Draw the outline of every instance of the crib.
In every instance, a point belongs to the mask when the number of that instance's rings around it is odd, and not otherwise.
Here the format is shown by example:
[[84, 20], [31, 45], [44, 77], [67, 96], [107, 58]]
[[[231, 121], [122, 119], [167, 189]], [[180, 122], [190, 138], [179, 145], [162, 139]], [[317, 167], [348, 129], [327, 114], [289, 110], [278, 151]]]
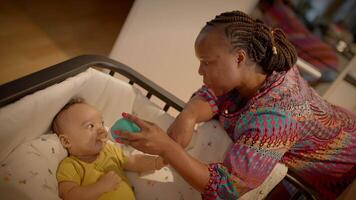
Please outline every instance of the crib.
[[[84, 55], [66, 61], [18, 79], [0, 86], [0, 193], [1, 199], [59, 199], [55, 174], [58, 164], [67, 154], [61, 145], [56, 134], [51, 134], [50, 125], [55, 115], [65, 103], [75, 96], [81, 96], [90, 104], [95, 106], [102, 112], [106, 126], [110, 127], [122, 112], [128, 112], [146, 120], [154, 122], [165, 131], [175, 118], [167, 112], [173, 109], [177, 112], [182, 111], [185, 103], [174, 95], [127, 66], [119, 62], [103, 56], [91, 55]], [[133, 187], [137, 199], [171, 199], [187, 199], [192, 200], [201, 199], [200, 194], [190, 186], [168, 165], [160, 170], [141, 174], [126, 172]], [[185, 150], [194, 157], [204, 162], [219, 162], [223, 160], [225, 152], [231, 143], [230, 139], [217, 121], [213, 120], [198, 125], [191, 142]], [[278, 163], [264, 183], [257, 188], [243, 195], [240, 199], [269, 199], [268, 195], [279, 182], [283, 179], [294, 185], [298, 190], [292, 199], [297, 199], [302, 195], [308, 199], [316, 199], [314, 193], [291, 172], [287, 171], [287, 167]], [[143, 153], [121, 144], [126, 154]]]

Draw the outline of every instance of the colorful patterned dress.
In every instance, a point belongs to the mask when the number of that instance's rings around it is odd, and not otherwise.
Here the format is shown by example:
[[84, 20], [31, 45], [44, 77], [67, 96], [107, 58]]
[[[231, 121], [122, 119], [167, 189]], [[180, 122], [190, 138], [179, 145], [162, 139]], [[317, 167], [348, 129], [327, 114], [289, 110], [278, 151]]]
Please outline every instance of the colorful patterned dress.
[[196, 93], [208, 101], [220, 122], [234, 142], [222, 163], [209, 163], [210, 178], [209, 183], [202, 194], [202, 199], [237, 199], [246, 192], [259, 186], [266, 178], [277, 163], [281, 162], [287, 165], [289, 169], [295, 172], [308, 183], [312, 185], [322, 199], [334, 199], [354, 180], [356, 173], [355, 167], [356, 161], [356, 115], [342, 108], [330, 104], [321, 98], [306, 82], [300, 75], [297, 68], [293, 67], [289, 71], [279, 73], [275, 72], [267, 78], [255, 96], [244, 103], [236, 89], [222, 96], [216, 97], [205, 85]]

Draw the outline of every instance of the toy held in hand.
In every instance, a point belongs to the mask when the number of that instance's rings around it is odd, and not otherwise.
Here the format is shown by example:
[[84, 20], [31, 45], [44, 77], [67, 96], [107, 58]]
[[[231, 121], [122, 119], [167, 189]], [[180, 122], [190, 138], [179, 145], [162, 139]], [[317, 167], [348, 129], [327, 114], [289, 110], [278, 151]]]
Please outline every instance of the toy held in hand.
[[110, 132], [112, 136], [115, 140], [119, 138], [120, 139], [119, 135], [115, 134], [116, 131], [125, 132], [130, 132], [134, 133], [136, 132], [140, 132], [141, 130], [136, 124], [124, 118], [120, 118], [122, 119], [117, 120], [112, 127], [111, 126]]

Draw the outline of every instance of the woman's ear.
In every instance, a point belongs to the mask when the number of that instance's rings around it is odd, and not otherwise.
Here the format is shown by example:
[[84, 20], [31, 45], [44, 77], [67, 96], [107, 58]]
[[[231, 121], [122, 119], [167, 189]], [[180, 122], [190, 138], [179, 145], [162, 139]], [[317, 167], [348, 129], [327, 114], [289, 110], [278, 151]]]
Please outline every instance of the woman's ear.
[[246, 57], [247, 59], [246, 55], [247, 55], [245, 51], [241, 49], [237, 51], [236, 50], [235, 58], [236, 56], [236, 61], [238, 65], [244, 64], [246, 61]]
[[69, 140], [68, 136], [61, 134], [60, 136], [59, 134], [59, 139], [60, 141], [63, 146], [63, 147], [68, 148], [72, 147], [71, 146], [70, 139]]

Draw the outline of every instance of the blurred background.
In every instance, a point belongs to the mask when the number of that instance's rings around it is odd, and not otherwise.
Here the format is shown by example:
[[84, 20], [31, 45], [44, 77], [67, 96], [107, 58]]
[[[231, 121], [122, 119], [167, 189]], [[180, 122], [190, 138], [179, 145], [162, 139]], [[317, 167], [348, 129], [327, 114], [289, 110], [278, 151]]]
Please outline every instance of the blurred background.
[[[304, 63], [301, 72], [303, 76], [317, 92], [331, 102], [356, 111], [356, 46], [355, 42], [356, 32], [356, 1], [350, 0], [228, 0], [221, 1], [209, 0], [104, 0], [4, 0], [0, 4], [0, 84], [5, 83], [76, 56], [84, 54], [96, 54], [108, 56], [132, 67], [139, 72], [187, 102], [190, 96], [202, 83], [198, 73], [198, 61], [195, 57], [193, 45], [196, 36], [206, 21], [225, 11], [240, 10], [262, 20], [272, 27], [278, 27], [284, 30], [288, 38], [294, 45], [298, 52], [299, 61]], [[314, 70], [312, 74], [309, 70]]]
[[2, 0], [0, 3], [0, 82], [1, 84], [68, 59], [83, 54], [93, 54], [108, 55], [122, 26], [134, 0]]

